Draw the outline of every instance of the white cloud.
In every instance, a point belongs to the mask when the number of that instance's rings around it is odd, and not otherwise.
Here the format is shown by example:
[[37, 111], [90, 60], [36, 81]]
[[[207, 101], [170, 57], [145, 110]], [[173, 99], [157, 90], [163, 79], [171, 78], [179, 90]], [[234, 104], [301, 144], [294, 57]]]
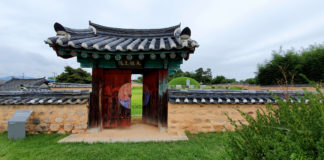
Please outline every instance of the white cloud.
[[193, 71], [199, 67], [212, 68], [214, 75], [224, 75], [230, 78], [242, 79], [253, 77], [258, 63], [262, 63], [266, 59], [270, 58], [272, 50], [278, 49], [281, 44], [285, 48], [298, 47], [305, 47], [316, 42], [323, 43], [324, 39], [324, 18], [323, 2], [314, 0], [302, 0], [298, 1], [290, 0], [281, 1], [277, 0], [235, 0], [223, 1], [219, 0], [191, 1], [186, 0], [176, 1], [151, 1], [147, 0], [131, 1], [122, 0], [118, 1], [80, 1], [74, 0], [70, 1], [60, 0], [43, 1], [39, 0], [25, 1], [12, 0], [0, 2], [0, 46], [0, 77], [10, 75], [17, 75], [23, 72], [38, 76], [50, 75], [54, 72], [60, 73], [67, 64], [78, 67], [76, 60], [67, 60], [57, 57], [52, 49], [43, 42], [46, 38], [55, 35], [53, 25], [57, 21], [72, 28], [88, 28], [88, 19], [100, 24], [114, 27], [135, 28], [151, 28], [166, 27], [181, 22], [183, 26], [189, 26], [192, 31], [192, 37], [201, 45], [188, 61], [184, 62], [181, 68], [186, 71]]

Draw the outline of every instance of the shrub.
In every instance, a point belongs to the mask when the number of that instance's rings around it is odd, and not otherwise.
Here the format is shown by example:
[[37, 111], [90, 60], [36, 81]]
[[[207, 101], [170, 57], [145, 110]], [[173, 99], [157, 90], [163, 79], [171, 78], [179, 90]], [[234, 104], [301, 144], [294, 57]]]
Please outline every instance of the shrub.
[[292, 98], [286, 101], [278, 98], [276, 98], [278, 106], [270, 105], [267, 106], [266, 110], [261, 109], [257, 111], [257, 116], [254, 118], [250, 115], [243, 112], [239, 111], [248, 124], [244, 124], [240, 121], [237, 122], [228, 117], [230, 121], [235, 127], [236, 131], [228, 134], [227, 152], [232, 159], [324, 159], [324, 99], [323, 94], [318, 87], [316, 93], [305, 92], [303, 96], [299, 96], [300, 102], [291, 102]]

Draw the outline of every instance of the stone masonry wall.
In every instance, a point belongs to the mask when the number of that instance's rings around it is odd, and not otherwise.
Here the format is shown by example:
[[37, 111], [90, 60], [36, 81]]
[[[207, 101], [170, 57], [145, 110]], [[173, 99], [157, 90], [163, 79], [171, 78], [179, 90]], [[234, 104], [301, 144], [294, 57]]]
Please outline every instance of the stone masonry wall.
[[45, 132], [46, 133], [81, 133], [87, 130], [88, 116], [88, 103], [84, 104], [74, 104], [62, 105], [58, 104], [54, 105], [0, 105], [0, 132], [5, 132], [8, 128], [8, 121], [17, 110], [35, 110], [27, 121], [26, 126], [26, 132], [31, 133]]
[[243, 119], [238, 111], [236, 111], [237, 108], [253, 116], [257, 115], [256, 114], [256, 110], [262, 107], [265, 109], [265, 105], [261, 104], [174, 104], [168, 103], [168, 133], [181, 133], [187, 131], [191, 133], [208, 132], [214, 132], [225, 131], [224, 125], [227, 129], [233, 130], [234, 128], [230, 123], [225, 115], [226, 112], [233, 120], [243, 120]]

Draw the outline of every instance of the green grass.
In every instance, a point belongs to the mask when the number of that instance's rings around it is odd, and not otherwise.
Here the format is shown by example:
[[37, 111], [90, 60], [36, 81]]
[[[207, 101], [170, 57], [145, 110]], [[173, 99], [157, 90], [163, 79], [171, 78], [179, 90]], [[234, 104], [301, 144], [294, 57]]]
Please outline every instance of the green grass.
[[242, 88], [238, 87], [237, 87], [233, 86], [235, 87], [230, 87], [229, 91], [230, 90], [242, 90]]
[[198, 85], [200, 85], [199, 82], [198, 83], [195, 79], [187, 77], [177, 77], [179, 78], [175, 78], [171, 80], [168, 84], [170, 86], [180, 85], [184, 85], [185, 87], [187, 79], [190, 79], [190, 85], [200, 86]]
[[131, 114], [134, 115], [141, 115], [142, 113], [142, 97], [143, 91], [142, 87], [132, 87], [132, 91], [131, 104]]
[[56, 142], [67, 135], [49, 134], [27, 135], [26, 139], [15, 141], [8, 140], [6, 132], [0, 135], [0, 159], [3, 160], [56, 160], [68, 160], [72, 159], [83, 160], [89, 160], [94, 159], [98, 160], [105, 159], [150, 159], [154, 160], [165, 159], [227, 159], [224, 147], [226, 137], [225, 133], [208, 133], [193, 135], [188, 135], [189, 141], [175, 142], [156, 142], [134, 143], [96, 143], [92, 144], [80, 143], [66, 143], [60, 144]]

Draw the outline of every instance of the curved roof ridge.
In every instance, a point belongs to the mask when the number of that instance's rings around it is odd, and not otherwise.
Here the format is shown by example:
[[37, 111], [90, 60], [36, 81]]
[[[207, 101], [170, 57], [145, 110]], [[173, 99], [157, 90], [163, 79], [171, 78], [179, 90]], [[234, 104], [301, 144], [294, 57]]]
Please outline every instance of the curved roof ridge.
[[63, 26], [63, 25], [57, 22], [54, 24], [54, 28], [56, 32], [60, 31], [64, 31], [71, 34], [92, 34], [94, 33], [92, 29], [91, 28], [85, 29], [75, 29]]
[[113, 33], [130, 34], [163, 34], [161, 33], [172, 34], [170, 33], [174, 34], [174, 31], [178, 28], [180, 28], [181, 24], [180, 22], [178, 25], [177, 25], [169, 27], [162, 28], [146, 29], [135, 29], [121, 28], [109, 27], [97, 24], [90, 21], [89, 20], [89, 25], [93, 27], [98, 31], [103, 32]]

